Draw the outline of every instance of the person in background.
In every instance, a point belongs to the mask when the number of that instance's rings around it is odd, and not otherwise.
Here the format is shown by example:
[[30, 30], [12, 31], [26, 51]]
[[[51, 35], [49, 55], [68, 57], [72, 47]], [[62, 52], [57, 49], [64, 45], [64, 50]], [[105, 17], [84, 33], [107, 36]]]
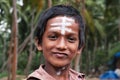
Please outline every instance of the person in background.
[[104, 74], [100, 75], [100, 80], [120, 80], [120, 52], [118, 52], [114, 54], [113, 59], [109, 65], [110, 68], [111, 66], [111, 70], [105, 72]]
[[33, 72], [28, 76], [27, 80], [85, 80], [84, 75], [83, 73], [76, 72], [75, 70], [71, 69], [70, 64], [77, 54], [81, 54], [82, 50], [84, 46], [85, 42], [84, 37], [85, 39], [85, 28], [84, 23], [82, 17], [78, 11], [74, 8], [72, 6], [66, 5], [57, 5], [48, 9], [41, 14], [39, 22], [37, 27], [35, 39], [36, 46], [38, 50], [38, 51], [42, 51], [43, 55], [45, 59], [45, 63], [40, 65], [39, 69], [38, 69]]

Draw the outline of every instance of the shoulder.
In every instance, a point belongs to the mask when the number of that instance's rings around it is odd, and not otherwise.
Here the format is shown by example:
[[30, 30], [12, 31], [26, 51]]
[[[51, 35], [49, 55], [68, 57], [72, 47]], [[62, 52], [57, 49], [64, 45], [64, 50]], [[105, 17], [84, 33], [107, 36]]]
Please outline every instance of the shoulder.
[[34, 72], [33, 72], [29, 75], [28, 76], [27, 80], [40, 80], [39, 77], [40, 79], [40, 75], [36, 69]]
[[81, 73], [78, 72], [72, 69], [70, 69], [70, 76], [77, 79], [78, 80], [85, 80], [85, 74]]
[[39, 68], [39, 69], [36, 70], [29, 75], [28, 74], [27, 80], [41, 80], [43, 74], [41, 73], [43, 73], [42, 68], [42, 64]]

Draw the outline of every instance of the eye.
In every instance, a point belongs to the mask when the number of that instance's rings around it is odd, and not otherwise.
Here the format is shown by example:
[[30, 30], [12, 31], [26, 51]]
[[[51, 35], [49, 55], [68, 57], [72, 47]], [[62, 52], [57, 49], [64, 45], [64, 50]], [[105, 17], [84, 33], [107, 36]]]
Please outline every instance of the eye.
[[53, 34], [51, 35], [50, 35], [47, 37], [51, 40], [55, 40], [59, 37], [57, 35]]
[[71, 36], [66, 39], [71, 43], [74, 43], [77, 39], [78, 38], [74, 37]]

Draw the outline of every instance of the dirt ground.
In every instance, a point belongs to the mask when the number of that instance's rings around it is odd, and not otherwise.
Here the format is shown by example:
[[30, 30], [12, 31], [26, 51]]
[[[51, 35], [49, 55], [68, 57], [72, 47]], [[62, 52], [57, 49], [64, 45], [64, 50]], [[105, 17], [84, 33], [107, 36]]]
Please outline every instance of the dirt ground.
[[[26, 80], [25, 77], [26, 76], [21, 75], [17, 75], [16, 77], [17, 79], [15, 80]], [[7, 80], [7, 77], [4, 77], [0, 79], [1, 80]]]
[[[26, 77], [21, 75], [17, 75], [17, 80], [26, 80]], [[86, 78], [86, 80], [100, 80], [97, 78]], [[7, 77], [3, 77], [5, 78], [1, 78], [0, 80], [7, 80]]]
[[86, 78], [86, 80], [100, 80], [97, 78]]

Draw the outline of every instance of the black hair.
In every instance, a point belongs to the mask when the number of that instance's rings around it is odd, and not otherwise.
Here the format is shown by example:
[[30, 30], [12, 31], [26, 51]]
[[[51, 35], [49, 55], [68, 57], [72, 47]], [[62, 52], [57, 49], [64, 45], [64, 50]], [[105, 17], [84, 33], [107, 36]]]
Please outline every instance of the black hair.
[[77, 48], [80, 48], [84, 45], [85, 41], [85, 27], [82, 17], [79, 12], [80, 11], [78, 11], [74, 8], [72, 6], [66, 5], [57, 5], [55, 6], [54, 6], [48, 9], [41, 14], [39, 20], [36, 31], [36, 35], [35, 35], [38, 40], [38, 44], [41, 44], [42, 42], [42, 37], [45, 31], [46, 27], [47, 21], [52, 18], [58, 16], [64, 16], [73, 17], [75, 20], [79, 25], [79, 47]]

